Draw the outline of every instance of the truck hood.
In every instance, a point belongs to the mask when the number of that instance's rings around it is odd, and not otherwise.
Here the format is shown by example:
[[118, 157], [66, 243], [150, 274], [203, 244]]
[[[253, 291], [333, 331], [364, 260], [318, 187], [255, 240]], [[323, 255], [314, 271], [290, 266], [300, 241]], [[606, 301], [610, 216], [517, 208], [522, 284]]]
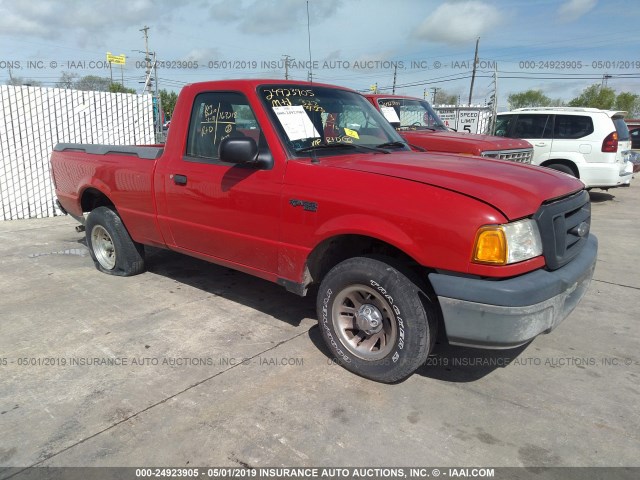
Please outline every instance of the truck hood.
[[564, 196], [578, 191], [584, 188], [584, 184], [579, 180], [566, 174], [547, 168], [520, 164], [487, 158], [469, 157], [436, 153], [395, 152], [391, 154], [360, 154], [322, 158], [322, 164], [330, 168], [347, 169], [409, 180], [445, 189], [475, 198], [496, 208], [510, 221], [532, 215], [543, 202]]
[[446, 131], [414, 130], [398, 132], [411, 144], [416, 145], [424, 148], [428, 150], [453, 153], [473, 153], [478, 155], [482, 152], [487, 151], [519, 149], [529, 149], [533, 148], [531, 144], [525, 140], [485, 135], [480, 135]]

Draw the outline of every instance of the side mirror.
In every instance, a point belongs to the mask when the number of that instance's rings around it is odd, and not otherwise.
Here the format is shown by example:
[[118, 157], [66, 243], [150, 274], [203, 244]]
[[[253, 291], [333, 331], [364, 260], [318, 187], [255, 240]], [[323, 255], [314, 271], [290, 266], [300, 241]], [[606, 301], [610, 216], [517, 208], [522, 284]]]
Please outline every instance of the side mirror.
[[256, 162], [258, 154], [258, 148], [256, 143], [251, 137], [228, 137], [223, 139], [219, 147], [219, 159], [224, 162], [240, 164]]

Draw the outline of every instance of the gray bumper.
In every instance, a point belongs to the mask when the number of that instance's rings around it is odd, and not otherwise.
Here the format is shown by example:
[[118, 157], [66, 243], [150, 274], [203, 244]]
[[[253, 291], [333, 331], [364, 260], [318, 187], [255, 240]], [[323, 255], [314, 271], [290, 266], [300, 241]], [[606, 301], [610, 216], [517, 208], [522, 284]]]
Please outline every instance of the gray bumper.
[[597, 255], [597, 238], [591, 234], [580, 254], [568, 264], [555, 271], [539, 270], [507, 280], [493, 280], [469, 278], [436, 273], [429, 274], [429, 278], [439, 300], [443, 315], [448, 340], [452, 344], [472, 346], [482, 348], [512, 348], [528, 342], [541, 333], [548, 333], [570, 314], [585, 294], [594, 272]]

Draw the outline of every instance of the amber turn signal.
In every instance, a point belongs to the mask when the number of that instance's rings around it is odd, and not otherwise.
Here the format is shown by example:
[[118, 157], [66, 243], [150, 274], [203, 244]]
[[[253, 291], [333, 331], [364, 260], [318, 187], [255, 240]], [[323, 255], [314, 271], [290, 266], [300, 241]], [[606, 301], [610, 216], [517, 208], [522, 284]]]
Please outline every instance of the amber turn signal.
[[478, 230], [474, 246], [473, 259], [474, 263], [481, 263], [499, 265], [503, 265], [507, 263], [508, 251], [507, 243], [505, 233], [503, 227], [497, 225], [483, 227]]

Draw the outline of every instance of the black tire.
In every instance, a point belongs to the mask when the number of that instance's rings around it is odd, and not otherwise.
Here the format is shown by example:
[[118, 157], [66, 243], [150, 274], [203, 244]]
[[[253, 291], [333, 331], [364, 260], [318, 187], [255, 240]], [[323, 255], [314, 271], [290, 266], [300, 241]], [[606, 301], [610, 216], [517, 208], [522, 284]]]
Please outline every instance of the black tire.
[[576, 177], [576, 175], [572, 168], [564, 164], [555, 163], [553, 164], [545, 165], [549, 168], [568, 174], [574, 177]]
[[336, 362], [358, 375], [384, 383], [396, 382], [409, 376], [426, 361], [436, 336], [437, 322], [436, 309], [412, 279], [412, 274], [404, 272], [401, 266], [392, 266], [395, 262], [366, 257], [355, 257], [339, 263], [324, 278], [319, 289], [317, 300], [317, 310], [320, 328], [324, 339]]
[[85, 227], [87, 244], [91, 256], [97, 269], [104, 273], [120, 276], [130, 276], [140, 274], [145, 270], [144, 259], [144, 246], [133, 241], [117, 213], [113, 209], [106, 207], [98, 207], [89, 214]]

